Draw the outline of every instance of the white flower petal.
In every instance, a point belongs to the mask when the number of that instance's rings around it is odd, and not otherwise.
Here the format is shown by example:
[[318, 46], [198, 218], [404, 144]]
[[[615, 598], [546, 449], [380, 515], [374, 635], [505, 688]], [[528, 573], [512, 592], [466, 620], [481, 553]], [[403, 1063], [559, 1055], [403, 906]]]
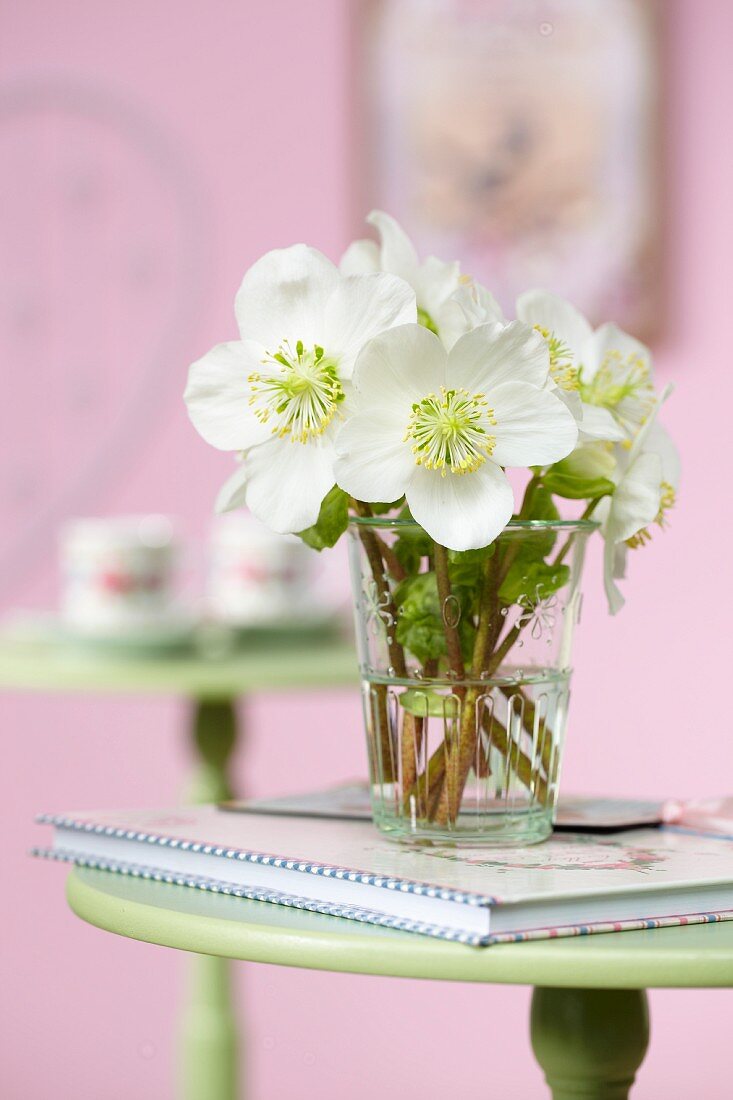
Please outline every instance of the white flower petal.
[[406, 498], [412, 515], [434, 540], [451, 549], [459, 551], [480, 548], [489, 544], [501, 533], [511, 517], [514, 506], [513, 494], [506, 476], [494, 463], [487, 461], [476, 471], [460, 475], [448, 473], [444, 478], [438, 471], [417, 467], [407, 487]]
[[246, 482], [247, 478], [246, 469], [243, 462], [240, 462], [233, 473], [224, 484], [218, 493], [215, 503], [215, 512], [222, 513], [245, 506]]
[[[610, 613], [614, 616], [625, 605], [625, 599], [615, 582], [616, 578], [625, 576], [625, 554], [619, 555], [619, 547], [614, 545], [612, 541], [606, 540], [604, 547], [604, 586]], [[626, 552], [626, 547], [622, 545], [622, 550]]]
[[583, 415], [583, 405], [579, 393], [574, 390], [566, 390], [561, 387], [551, 383], [546, 387], [566, 406], [579, 426]]
[[621, 542], [627, 540], [654, 521], [659, 511], [661, 495], [662, 468], [659, 456], [655, 454], [643, 453], [634, 460], [612, 497], [610, 510], [606, 525], [606, 537], [613, 542]]
[[[439, 332], [440, 337], [446, 349], [450, 351], [458, 340], [475, 326], [460, 302], [454, 297], [440, 309], [439, 317], [435, 319]], [[486, 323], [482, 319], [479, 323]]]
[[371, 502], [396, 500], [404, 494], [405, 488], [415, 469], [415, 462], [409, 444], [404, 441], [405, 421], [396, 416], [392, 408], [370, 407], [369, 412], [354, 416], [341, 428], [336, 441], [337, 460], [335, 466], [335, 478], [338, 485], [356, 499]]
[[[599, 501], [595, 506], [592, 516], [593, 521], [598, 521], [601, 525], [601, 530], [605, 537], [606, 528], [608, 517], [610, 513], [611, 499], [608, 495]], [[579, 448], [580, 451], [586, 448]]]
[[538, 325], [561, 340], [573, 354], [573, 359], [578, 361], [586, 342], [592, 336], [592, 328], [583, 315], [568, 301], [558, 296], [542, 290], [532, 290], [519, 296], [516, 303], [516, 313], [519, 320], [531, 326]]
[[361, 239], [353, 242], [344, 253], [339, 264], [340, 273], [346, 276], [375, 273], [381, 271], [381, 261], [380, 248], [374, 240], [368, 239]]
[[381, 269], [397, 275], [416, 287], [419, 267], [419, 260], [416, 250], [406, 233], [393, 217], [379, 210], [373, 210], [367, 218], [367, 222], [376, 228], [381, 238]]
[[418, 273], [416, 290], [419, 304], [437, 324], [442, 307], [460, 286], [460, 266], [458, 262], [445, 262], [433, 256], [429, 256], [421, 266]]
[[326, 305], [339, 280], [338, 268], [318, 250], [302, 244], [269, 252], [248, 269], [235, 299], [235, 311], [242, 339], [254, 339], [274, 354], [285, 338], [294, 346], [299, 339], [308, 347], [322, 343]]
[[497, 424], [492, 430], [496, 438], [496, 445], [492, 455], [492, 460], [502, 466], [515, 466], [546, 465], [560, 460], [570, 453], [577, 443], [578, 433], [576, 421], [566, 406], [551, 391], [539, 389], [521, 382], [511, 382], [487, 393], [487, 400], [494, 411]]
[[404, 418], [405, 429], [410, 416], [412, 404], [432, 392], [436, 392], [445, 384], [447, 355], [443, 346], [437, 336], [419, 324], [409, 324], [393, 328], [370, 340], [358, 357], [352, 379], [355, 391], [354, 406], [357, 410], [386, 406], [393, 408]]
[[340, 377], [350, 378], [357, 357], [364, 345], [373, 337], [393, 327], [417, 322], [417, 309], [414, 291], [403, 279], [390, 274], [379, 273], [343, 277], [332, 294], [326, 307], [324, 342], [329, 356], [334, 356], [338, 361]]
[[255, 416], [249, 402], [250, 393], [248, 378], [250, 373], [260, 369], [262, 349], [253, 343], [241, 341], [218, 345], [191, 366], [184, 396], [190, 418], [197, 431], [211, 445], [223, 450], [242, 450], [267, 439], [271, 433]]
[[673, 391], [673, 384], [668, 384], [657, 398], [634, 437], [629, 454], [629, 466], [636, 457], [646, 449], [646, 439], [653, 430], [662, 406]]
[[590, 382], [593, 378], [609, 352], [619, 352], [624, 360], [636, 355], [651, 366], [651, 353], [647, 347], [612, 323], [608, 323], [599, 327], [585, 343], [582, 352], [582, 378], [585, 383]]
[[500, 306], [492, 294], [480, 284], [471, 281], [460, 285], [448, 301], [440, 308], [435, 319], [441, 339], [449, 351], [461, 336], [482, 324], [505, 324], [506, 322]]
[[299, 532], [315, 523], [324, 497], [334, 484], [334, 466], [335, 454], [332, 437], [324, 436], [317, 440], [303, 444], [276, 438], [247, 452], [243, 462], [246, 484], [245, 501], [248, 508], [264, 523], [273, 530], [280, 533]]
[[541, 388], [547, 381], [549, 369], [549, 354], [546, 341], [530, 328], [518, 322], [513, 322], [505, 326], [485, 324], [462, 336], [450, 350], [448, 373], [450, 386], [463, 387], [471, 393], [485, 393], [491, 405], [491, 391], [506, 382], [525, 382]]
[[580, 436], [581, 440], [593, 440], [618, 442], [625, 438], [625, 433], [608, 409], [584, 403], [583, 402], [581, 419], [579, 424]]
[[662, 480], [675, 489], [679, 486], [681, 471], [681, 462], [679, 452], [677, 448], [666, 429], [657, 421], [651, 424], [644, 440], [643, 451], [656, 454], [660, 457], [662, 472]]

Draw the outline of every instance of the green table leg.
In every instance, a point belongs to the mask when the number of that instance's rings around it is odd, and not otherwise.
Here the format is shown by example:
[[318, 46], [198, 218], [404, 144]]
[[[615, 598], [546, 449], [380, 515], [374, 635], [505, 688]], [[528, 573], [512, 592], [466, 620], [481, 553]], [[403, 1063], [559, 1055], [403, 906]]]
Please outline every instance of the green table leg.
[[554, 1100], [626, 1100], [648, 1046], [649, 1024], [646, 994], [644, 990], [612, 990], [536, 988], [533, 995], [531, 1017], [531, 1036], [534, 1053], [544, 1072]]
[[[237, 1100], [237, 1030], [231, 993], [230, 966], [227, 960], [199, 954], [192, 959], [187, 1002], [182, 1021], [179, 1095], [185, 1100]], [[198, 765], [188, 789], [186, 800], [190, 802], [214, 802], [232, 798], [228, 774], [228, 763], [237, 739], [236, 713], [232, 700], [199, 701], [195, 706], [193, 721], [193, 737], [198, 757]]]

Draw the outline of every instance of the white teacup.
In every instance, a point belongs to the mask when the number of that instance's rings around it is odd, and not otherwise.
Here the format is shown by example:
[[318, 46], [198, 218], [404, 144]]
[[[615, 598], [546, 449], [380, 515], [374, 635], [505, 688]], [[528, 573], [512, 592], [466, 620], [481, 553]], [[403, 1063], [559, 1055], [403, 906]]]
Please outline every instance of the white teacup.
[[148, 516], [78, 519], [69, 522], [61, 531], [60, 546], [62, 582], [61, 606], [64, 622], [77, 631], [92, 634], [125, 634], [149, 627], [158, 627], [172, 624], [179, 614], [176, 604], [176, 567], [179, 547], [170, 520], [163, 516]]
[[314, 591], [317, 565], [316, 553], [295, 536], [274, 533], [248, 512], [238, 511], [217, 517], [210, 536], [207, 593], [207, 605], [212, 614], [219, 620], [233, 626], [290, 625], [325, 618]]

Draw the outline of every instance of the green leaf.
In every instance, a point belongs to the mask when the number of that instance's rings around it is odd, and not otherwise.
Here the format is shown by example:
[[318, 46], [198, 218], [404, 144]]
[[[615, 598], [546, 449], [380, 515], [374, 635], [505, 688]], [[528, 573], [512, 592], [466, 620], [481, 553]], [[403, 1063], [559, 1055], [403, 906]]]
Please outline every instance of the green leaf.
[[530, 599], [543, 598], [562, 588], [570, 579], [570, 569], [566, 564], [555, 565], [539, 560], [529, 560], [518, 558], [511, 566], [499, 590], [500, 599], [506, 604], [517, 603], [523, 597]]
[[556, 521], [560, 519], [560, 514], [552, 498], [552, 490], [545, 485], [541, 485], [536, 491], [533, 497], [530, 519], [546, 521]]
[[312, 526], [298, 533], [299, 537], [309, 546], [318, 551], [333, 547], [347, 528], [349, 516], [348, 507], [349, 495], [335, 485], [326, 495], [322, 502], [317, 522]]
[[449, 563], [449, 574], [451, 590], [459, 599], [462, 605], [472, 607], [477, 600], [482, 582], [482, 568], [481, 563], [465, 561], [463, 562]]
[[409, 574], [416, 574], [419, 570], [423, 560], [432, 551], [432, 542], [428, 535], [420, 527], [398, 528], [401, 532], [393, 545], [393, 551], [405, 570]]
[[423, 573], [402, 581], [395, 590], [394, 598], [398, 613], [396, 633], [397, 641], [404, 646], [422, 663], [445, 656], [447, 649], [443, 624], [440, 611], [435, 573]]
[[[428, 572], [407, 578], [395, 588], [394, 598], [398, 613], [396, 633], [397, 641], [410, 651], [421, 663], [447, 656], [447, 646], [435, 572]], [[464, 658], [468, 657], [472, 650], [475, 631], [470, 616], [456, 591], [456, 619]]]
[[400, 498], [399, 500], [387, 503], [382, 502], [372, 503], [369, 506], [373, 514], [377, 516], [385, 514], [398, 508], [404, 498]]
[[[514, 531], [507, 531], [500, 536], [500, 544], [505, 554], [513, 559], [521, 557], [522, 561], [544, 559], [550, 554], [555, 544], [557, 536], [556, 530], [539, 527]], [[555, 504], [550, 490], [541, 485], [534, 489], [531, 499], [531, 506], [525, 518], [529, 520], [551, 523], [560, 520], [560, 514]]]
[[479, 549], [475, 549], [464, 551], [458, 551], [448, 550], [448, 556], [449, 562], [456, 564], [481, 564], [495, 553], [495, 544], [493, 543]]
[[442, 694], [434, 689], [426, 687], [407, 688], [399, 697], [399, 703], [407, 711], [417, 717], [458, 718], [459, 713], [459, 701], [455, 694]]
[[567, 499], [596, 499], [613, 493], [615, 489], [614, 483], [605, 477], [583, 478], [567, 475], [560, 472], [549, 471], [545, 475], [544, 482], [546, 487], [553, 493]]
[[482, 584], [482, 575], [484, 563], [494, 555], [496, 547], [495, 543], [479, 549], [460, 552], [454, 551], [448, 551], [449, 567], [449, 575], [452, 591], [458, 598], [463, 608], [472, 612], [476, 610]]

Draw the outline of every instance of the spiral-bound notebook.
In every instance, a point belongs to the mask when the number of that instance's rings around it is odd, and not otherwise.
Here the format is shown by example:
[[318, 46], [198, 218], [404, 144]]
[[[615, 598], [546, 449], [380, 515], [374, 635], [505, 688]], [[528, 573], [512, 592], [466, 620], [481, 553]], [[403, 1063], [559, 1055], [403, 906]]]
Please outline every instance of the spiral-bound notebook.
[[163, 811], [110, 811], [41, 816], [38, 821], [54, 826], [53, 847], [35, 850], [35, 854], [119, 873], [315, 911], [474, 945], [733, 919], [733, 840], [666, 829], [643, 828], [612, 837], [568, 833], [524, 849], [431, 847], [418, 849], [384, 840], [369, 822], [229, 812], [214, 805]]

